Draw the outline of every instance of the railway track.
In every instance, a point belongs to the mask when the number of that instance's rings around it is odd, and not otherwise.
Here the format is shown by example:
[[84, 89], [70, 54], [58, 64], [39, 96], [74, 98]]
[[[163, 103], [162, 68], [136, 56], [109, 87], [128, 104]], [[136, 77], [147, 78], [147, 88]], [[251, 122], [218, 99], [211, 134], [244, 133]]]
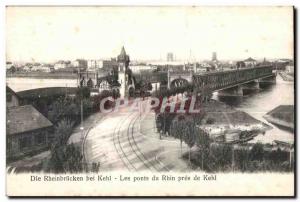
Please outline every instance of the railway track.
[[124, 123], [128, 118], [128, 116], [127, 116], [118, 123], [114, 130], [113, 135], [113, 143], [116, 150], [120, 158], [125, 166], [129, 171], [136, 170], [136, 169], [132, 164], [128, 158], [121, 145], [120, 136], [120, 134], [121, 128]]
[[[134, 134], [135, 126], [134, 128], [137, 119], [139, 118], [137, 117], [131, 126], [131, 127], [132, 128], [128, 127], [128, 130], [131, 129], [131, 133], [129, 134], [128, 132], [128, 136], [131, 135], [131, 138], [127, 138], [132, 140], [132, 148], [134, 148], [136, 153], [138, 153], [139, 158], [145, 159], [144, 160], [145, 164], [147, 161], [148, 166], [152, 168], [156, 171], [168, 171], [170, 170], [166, 167], [158, 160], [154, 157], [154, 159], [153, 160], [149, 160], [140, 149], [138, 146], [136, 141], [135, 140]], [[138, 132], [142, 137], [144, 135]]]
[[[154, 171], [169, 171], [163, 164], [154, 157], [150, 159], [145, 156], [138, 146], [136, 140], [134, 136], [135, 132], [135, 124], [139, 117], [139, 116], [134, 113], [131, 113], [119, 122], [114, 131], [113, 136], [113, 140], [114, 146], [119, 156], [123, 163], [129, 171], [139, 171], [143, 170]], [[127, 120], [130, 120], [126, 131], [122, 131], [122, 127]]]

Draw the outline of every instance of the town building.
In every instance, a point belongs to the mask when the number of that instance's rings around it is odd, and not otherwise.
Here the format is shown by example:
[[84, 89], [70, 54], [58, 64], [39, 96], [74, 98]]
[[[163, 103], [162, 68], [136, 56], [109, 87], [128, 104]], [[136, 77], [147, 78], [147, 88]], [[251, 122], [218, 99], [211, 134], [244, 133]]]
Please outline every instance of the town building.
[[276, 70], [286, 70], [286, 67], [289, 66], [293, 66], [294, 64], [293, 60], [287, 59], [280, 59], [276, 61], [275, 60], [275, 64], [274, 62]]
[[257, 63], [257, 61], [250, 57], [248, 58], [247, 59], [242, 62], [244, 62], [246, 67], [255, 67]]
[[6, 86], [6, 106], [7, 108], [19, 106], [20, 104], [20, 99], [19, 97], [10, 87]]
[[44, 116], [39, 112], [31, 105], [26, 105], [22, 106], [10, 107], [7, 110], [7, 121], [6, 126], [7, 134], [7, 157], [12, 159], [24, 156], [30, 154], [37, 153], [43, 150], [48, 148], [48, 144], [52, 134], [53, 130], [53, 124]]
[[72, 62], [72, 66], [78, 69], [79, 68], [85, 70], [87, 67], [87, 62], [88, 64], [87, 60], [82, 59], [78, 59]]
[[147, 70], [149, 71], [158, 69], [156, 68], [158, 67], [151, 65], [130, 65], [130, 69], [131, 69], [133, 73], [140, 73], [144, 71], [148, 71]]
[[67, 68], [71, 67], [71, 62], [69, 61], [65, 61], [62, 60], [58, 61], [58, 62], [54, 64], [54, 68], [55, 70]]
[[87, 67], [88, 71], [95, 71], [100, 68], [101, 68], [102, 60], [88, 60], [87, 63]]
[[26, 72], [30, 72], [32, 68], [32, 66], [28, 65], [26, 65], [21, 69]]
[[167, 54], [167, 61], [169, 62], [173, 62], [174, 60], [174, 54], [170, 52], [168, 53]]
[[236, 68], [238, 69], [247, 67], [246, 66], [246, 65], [244, 61], [237, 61], [236, 64]]
[[48, 148], [49, 142], [52, 137], [51, 135], [53, 132], [53, 124], [44, 116], [31, 105], [20, 106], [20, 98], [10, 87], [6, 86], [6, 100], [7, 114], [6, 121], [7, 159], [14, 159], [25, 156], [25, 155], [37, 153], [43, 150]]
[[218, 53], [214, 52], [212, 54], [212, 61], [217, 61], [217, 54]]
[[114, 58], [110, 59], [112, 60], [103, 60], [102, 63], [102, 68], [105, 69], [117, 69], [118, 67], [118, 63], [116, 59]]
[[93, 92], [100, 92], [106, 90], [118, 91], [117, 93], [122, 97], [128, 96], [132, 96], [135, 92], [135, 82], [132, 71], [129, 66], [130, 60], [129, 55], [127, 55], [124, 47], [123, 47], [120, 54], [118, 55], [117, 59], [105, 60], [100, 60], [95, 63], [95, 62], [88, 61], [88, 67], [86, 71], [78, 72], [78, 76], [77, 81], [78, 87], [88, 86]]
[[33, 63], [32, 66], [31, 71], [38, 71], [40, 68], [41, 64], [39, 63]]
[[132, 96], [135, 91], [135, 89], [132, 72], [130, 68], [129, 69], [130, 57], [126, 53], [124, 46], [123, 46], [121, 50], [121, 52], [119, 56], [118, 54], [117, 60], [119, 64], [118, 73], [118, 81], [120, 85], [120, 89], [119, 90], [121, 98]]
[[36, 63], [38, 64], [33, 65], [31, 69], [31, 71], [35, 71], [46, 72], [50, 72], [51, 70], [52, 67], [53, 69], [53, 65], [46, 64], [42, 64]]
[[88, 72], [89, 71], [95, 71], [99, 69], [103, 69], [107, 70], [116, 69], [116, 71], [118, 67], [118, 63], [116, 59], [112, 58], [111, 60], [89, 60], [87, 63]]
[[12, 62], [7, 61], [6, 64], [6, 70], [8, 70], [12, 68], [14, 66]]

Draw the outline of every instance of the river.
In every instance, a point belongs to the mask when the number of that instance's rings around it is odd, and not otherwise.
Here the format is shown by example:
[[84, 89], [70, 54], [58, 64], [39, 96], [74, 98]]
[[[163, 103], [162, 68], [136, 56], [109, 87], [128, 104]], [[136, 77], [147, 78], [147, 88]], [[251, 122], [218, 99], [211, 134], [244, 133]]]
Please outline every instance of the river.
[[42, 78], [30, 78], [16, 77], [12, 77], [10, 78], [6, 78], [6, 82], [8, 86], [16, 92], [38, 88], [55, 87], [77, 87], [77, 80], [75, 79], [52, 79], [46, 78], [48, 79]]
[[229, 105], [234, 107], [238, 110], [246, 112], [255, 118], [273, 127], [264, 134], [259, 135], [250, 141], [253, 142], [271, 143], [275, 140], [279, 140], [292, 143], [294, 142], [294, 134], [289, 131], [283, 130], [272, 124], [266, 121], [263, 117], [266, 113], [270, 111], [276, 107], [280, 105], [294, 105], [294, 82], [286, 82], [278, 75], [276, 79], [276, 83], [264, 88], [259, 91], [244, 97], [218, 97], [218, 93], [214, 93], [213, 98], [219, 101], [221, 101]]

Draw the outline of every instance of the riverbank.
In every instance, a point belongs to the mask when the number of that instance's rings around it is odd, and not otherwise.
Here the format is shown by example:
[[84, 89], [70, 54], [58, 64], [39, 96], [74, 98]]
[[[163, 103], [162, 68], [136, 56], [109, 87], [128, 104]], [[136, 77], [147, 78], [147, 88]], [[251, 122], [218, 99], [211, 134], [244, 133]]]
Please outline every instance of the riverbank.
[[44, 88], [61, 87], [68, 88], [73, 87], [77, 87], [77, 81], [76, 79], [72, 79], [62, 78], [61, 79], [51, 78], [46, 79], [44, 78], [38, 78], [20, 77], [7, 77], [6, 80], [6, 84], [16, 92], [24, 91], [39, 88]]
[[282, 71], [283, 72], [279, 72], [279, 74], [284, 81], [294, 82], [292, 81], [294, 81], [294, 76], [291, 75], [287, 73]]
[[7, 73], [6, 76], [8, 78], [30, 78], [47, 79], [77, 79], [77, 73], [67, 72], [18, 72], [16, 73]]
[[237, 143], [246, 142], [252, 139], [259, 134], [263, 134], [272, 127], [254, 118], [247, 113], [236, 109], [221, 102], [214, 100], [210, 100], [209, 102], [204, 104], [203, 108], [205, 112], [205, 115], [198, 127], [209, 134], [211, 138], [218, 142], [231, 143]]
[[263, 117], [269, 122], [284, 129], [287, 129], [291, 131], [294, 131], [294, 106], [292, 105], [280, 105], [269, 112]]

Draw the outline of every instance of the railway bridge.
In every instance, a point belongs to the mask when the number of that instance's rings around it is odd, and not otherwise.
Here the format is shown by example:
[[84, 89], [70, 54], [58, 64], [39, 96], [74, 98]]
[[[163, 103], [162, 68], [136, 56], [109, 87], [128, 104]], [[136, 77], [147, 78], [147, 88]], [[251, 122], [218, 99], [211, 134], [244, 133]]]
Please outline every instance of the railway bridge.
[[204, 89], [208, 89], [213, 92], [214, 91], [218, 91], [220, 96], [221, 95], [243, 96], [245, 90], [258, 89], [262, 85], [275, 82], [276, 74], [272, 72], [273, 68], [270, 64], [267, 66], [258, 66], [250, 68], [237, 69], [231, 70], [212, 72], [208, 72], [200, 74], [196, 74], [191, 72], [168, 72], [168, 88], [176, 88], [185, 85], [189, 83], [193, 84], [194, 88], [199, 90]]

